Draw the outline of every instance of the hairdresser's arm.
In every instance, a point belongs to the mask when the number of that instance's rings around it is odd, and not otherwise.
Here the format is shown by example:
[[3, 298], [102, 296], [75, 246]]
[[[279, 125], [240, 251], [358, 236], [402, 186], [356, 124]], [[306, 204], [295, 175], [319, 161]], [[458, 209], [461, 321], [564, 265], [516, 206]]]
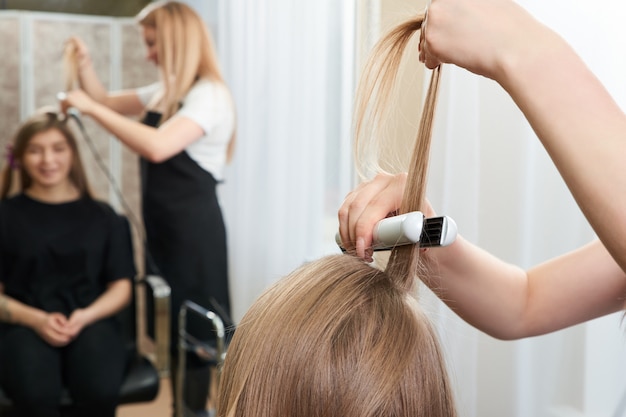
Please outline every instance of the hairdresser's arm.
[[126, 115], [138, 115], [143, 111], [144, 106], [134, 91], [130, 90], [115, 92], [109, 92], [101, 82], [93, 66], [89, 51], [85, 43], [79, 37], [71, 37], [67, 42], [74, 46], [77, 61], [78, 73], [78, 81], [80, 86], [91, 98], [117, 112]]
[[508, 60], [498, 81], [507, 90], [524, 113], [563, 177], [578, 204], [599, 237], [621, 267], [626, 272], [626, 193], [620, 191], [626, 190], [626, 165], [623, 160], [626, 155], [626, 117], [601, 84], [569, 46], [556, 36], [546, 37], [546, 49], [540, 48], [525, 58]]
[[433, 272], [425, 282], [441, 299], [467, 322], [490, 335], [503, 339], [515, 339], [547, 333], [590, 320], [623, 309], [626, 290], [626, 276], [598, 240], [577, 250], [546, 262], [526, 271], [502, 261], [459, 237], [450, 247], [429, 250], [428, 254]]
[[57, 347], [64, 346], [71, 341], [71, 337], [67, 331], [65, 325], [67, 321], [64, 315], [57, 313], [49, 313], [20, 302], [8, 296], [3, 293], [3, 289], [0, 285], [0, 321], [7, 323], [28, 327], [35, 331], [41, 338], [51, 345]]
[[[426, 256], [431, 261], [432, 273], [425, 283], [462, 318], [479, 329], [495, 337], [506, 339], [512, 339], [541, 334], [560, 329], [619, 310], [623, 307], [623, 297], [626, 292], [626, 277], [598, 240], [578, 250], [535, 267], [527, 271], [502, 261], [471, 244], [459, 236], [455, 242], [448, 247], [430, 249]], [[340, 230], [343, 241], [348, 249], [355, 250], [355, 241], [358, 256], [371, 260], [370, 244], [375, 223], [399, 207], [406, 180], [406, 174], [392, 175], [380, 174], [375, 179], [363, 183], [347, 196], [339, 212]], [[435, 216], [427, 204], [423, 210], [427, 216]]]
[[71, 336], [75, 337], [86, 327], [98, 321], [115, 314], [123, 308], [130, 302], [132, 294], [131, 279], [118, 279], [108, 284], [107, 290], [89, 306], [83, 309], [78, 309], [73, 312], [68, 321], [68, 331]]
[[430, 6], [424, 40], [421, 46], [421, 58], [430, 67], [442, 62], [453, 63], [495, 80], [508, 92], [523, 112], [554, 162], [583, 212], [599, 237], [622, 269], [626, 270], [626, 198], [626, 168], [624, 157], [626, 153], [626, 117], [607, 91], [570, 46], [557, 34], [537, 21], [517, 4], [508, 0], [434, 0]]
[[71, 107], [77, 108], [82, 114], [90, 116], [132, 150], [138, 154], [153, 162], [161, 162], [179, 153], [204, 134], [203, 130], [197, 123], [186, 117], [174, 116], [158, 128], [151, 127], [130, 119], [93, 100], [81, 90], [76, 90], [68, 93], [66, 101], [62, 104], [64, 108]]

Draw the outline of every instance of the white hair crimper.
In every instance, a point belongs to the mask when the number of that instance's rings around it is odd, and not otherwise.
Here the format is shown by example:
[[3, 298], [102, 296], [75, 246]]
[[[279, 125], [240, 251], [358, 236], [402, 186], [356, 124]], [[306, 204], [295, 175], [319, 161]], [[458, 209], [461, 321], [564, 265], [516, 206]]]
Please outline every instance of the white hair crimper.
[[[389, 250], [396, 246], [414, 244], [419, 243], [419, 246], [424, 248], [446, 246], [452, 243], [456, 239], [457, 233], [457, 226], [454, 220], [447, 216], [427, 218], [420, 211], [416, 211], [396, 216], [389, 217], [379, 221], [376, 225], [373, 234], [372, 248], [376, 251]], [[337, 243], [342, 251], [345, 251], [339, 233], [337, 233], [335, 237]]]

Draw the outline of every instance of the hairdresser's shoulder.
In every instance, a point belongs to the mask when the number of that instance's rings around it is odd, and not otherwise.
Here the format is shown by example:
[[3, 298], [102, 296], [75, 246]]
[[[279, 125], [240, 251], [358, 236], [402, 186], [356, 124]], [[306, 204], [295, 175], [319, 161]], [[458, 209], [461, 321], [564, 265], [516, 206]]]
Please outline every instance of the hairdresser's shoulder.
[[206, 93], [215, 94], [216, 92], [227, 91], [228, 90], [225, 84], [219, 81], [205, 78], [201, 78], [196, 81], [191, 87], [188, 94], [196, 93], [197, 94]]
[[191, 102], [200, 107], [223, 106], [232, 102], [232, 98], [228, 87], [223, 83], [219, 81], [202, 78], [195, 82], [183, 99], [183, 103], [188, 106]]

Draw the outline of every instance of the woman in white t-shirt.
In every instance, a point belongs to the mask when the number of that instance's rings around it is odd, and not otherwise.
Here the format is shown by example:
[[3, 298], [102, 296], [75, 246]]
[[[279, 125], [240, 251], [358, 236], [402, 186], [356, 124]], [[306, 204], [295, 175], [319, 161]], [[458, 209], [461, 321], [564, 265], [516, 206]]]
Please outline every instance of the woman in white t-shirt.
[[[141, 157], [141, 173], [143, 216], [147, 238], [148, 272], [161, 274], [172, 286], [171, 321], [171, 346], [175, 365], [178, 329], [177, 314], [183, 301], [190, 300], [215, 311], [228, 323], [230, 311], [225, 227], [216, 193], [216, 186], [222, 179], [224, 167], [232, 155], [235, 133], [235, 111], [231, 94], [223, 79], [209, 31], [199, 16], [188, 6], [178, 1], [150, 3], [137, 17], [147, 49], [147, 59], [160, 68], [161, 82], [138, 89], [110, 93], [102, 86], [92, 65], [87, 47], [79, 38], [70, 38], [67, 50], [74, 54], [80, 88], [69, 92], [62, 104], [65, 108], [73, 107], [93, 119]], [[187, 406], [200, 414], [204, 412], [209, 381], [209, 373], [201, 359], [191, 355], [187, 359], [185, 389]], [[187, 328], [190, 333], [204, 340], [212, 338], [210, 326], [194, 317], [189, 317]], [[141, 116], [142, 121], [138, 122], [125, 116]]]

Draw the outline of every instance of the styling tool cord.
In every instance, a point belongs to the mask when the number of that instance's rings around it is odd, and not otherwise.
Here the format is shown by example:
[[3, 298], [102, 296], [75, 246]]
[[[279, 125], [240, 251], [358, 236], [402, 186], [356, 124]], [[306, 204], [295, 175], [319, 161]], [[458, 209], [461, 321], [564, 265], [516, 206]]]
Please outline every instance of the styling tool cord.
[[[129, 220], [134, 227], [143, 245], [145, 264], [148, 270], [146, 273], [153, 273], [162, 276], [160, 270], [157, 266], [148, 248], [146, 234], [143, 225], [127, 203], [115, 179], [94, 144], [87, 132], [82, 122], [80, 112], [74, 108], [67, 109], [67, 116], [71, 117], [77, 124], [82, 135], [87, 143], [94, 158], [110, 184], [122, 206]], [[80, 68], [77, 46], [71, 42], [65, 43], [63, 54], [63, 71], [65, 91], [70, 91], [79, 86], [80, 86], [79, 78]]]
[[77, 110], [70, 108], [67, 113], [76, 123], [90, 150], [99, 167], [105, 175], [114, 192], [121, 204], [127, 216], [137, 232], [142, 242], [146, 261], [146, 265], [151, 272], [158, 275], [162, 275], [153, 258], [149, 250], [147, 243], [147, 238], [142, 224], [123, 196], [120, 188], [110, 170], [88, 134], [84, 126]]

